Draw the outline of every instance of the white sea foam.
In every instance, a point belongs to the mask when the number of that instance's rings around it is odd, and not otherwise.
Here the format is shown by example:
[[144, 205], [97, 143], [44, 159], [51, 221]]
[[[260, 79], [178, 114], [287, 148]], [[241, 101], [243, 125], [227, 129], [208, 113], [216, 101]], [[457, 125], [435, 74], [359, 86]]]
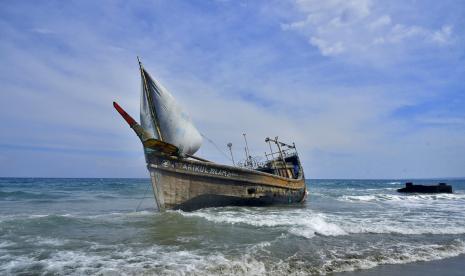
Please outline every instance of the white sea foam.
[[0, 263], [0, 273], [4, 273], [7, 275], [13, 275], [12, 271], [22, 270], [20, 269], [26, 268], [30, 265], [36, 262], [36, 261], [33, 257], [23, 256], [14, 256], [7, 254], [5, 254], [0, 257], [1, 262]]
[[312, 238], [316, 235], [333, 236], [366, 233], [382, 234], [386, 233], [407, 235], [430, 234], [465, 234], [465, 216], [462, 211], [453, 214], [446, 212], [438, 213], [434, 214], [430, 213], [420, 213], [406, 217], [403, 209], [385, 212], [366, 210], [362, 211], [337, 213], [324, 213], [316, 212], [306, 209], [271, 211], [265, 212], [252, 209], [240, 209], [236, 210], [222, 209], [206, 209], [195, 212], [187, 213], [178, 211], [178, 213], [186, 217], [195, 217], [202, 218], [214, 223], [233, 224], [241, 224], [256, 227], [273, 227], [287, 232], [291, 234], [308, 238]]
[[111, 253], [100, 254], [78, 251], [61, 251], [53, 253], [48, 259], [42, 260], [28, 257], [16, 258], [9, 256], [10, 260], [3, 263], [0, 267], [0, 271], [10, 273], [19, 269], [30, 269], [36, 265], [40, 265], [44, 267], [44, 272], [55, 274], [112, 274], [121, 275], [132, 274], [175, 275], [203, 275], [208, 274], [239, 275], [262, 275], [266, 273], [265, 263], [254, 260], [253, 252], [269, 245], [265, 242], [252, 246], [239, 258], [229, 258], [218, 252], [214, 252], [210, 254], [205, 254], [197, 250], [189, 251], [166, 247], [154, 246], [142, 250], [127, 249], [122, 245], [116, 250]]
[[9, 247], [15, 245], [15, 243], [8, 241], [1, 241], [0, 244], [0, 249], [2, 248]]
[[32, 243], [36, 245], [55, 246], [62, 246], [69, 242], [70, 241], [65, 239], [51, 238], [37, 236], [39, 237], [37, 237], [32, 238], [24, 240], [29, 243]]
[[421, 219], [409, 221], [396, 221], [393, 219], [389, 220], [389, 218], [382, 219], [366, 218], [362, 219], [358, 218], [345, 218], [347, 219], [336, 218], [338, 226], [346, 232], [351, 234], [360, 233], [389, 234], [417, 235], [424, 234], [433, 234], [437, 235], [442, 234], [465, 234], [465, 225], [463, 221], [451, 222], [450, 225], [445, 225], [443, 221], [440, 220], [428, 219], [421, 220]]
[[121, 275], [151, 274], [156, 275], [263, 275], [267, 274], [278, 275], [323, 274], [334, 272], [351, 271], [358, 269], [367, 269], [383, 264], [399, 264], [412, 262], [437, 260], [457, 256], [465, 253], [465, 245], [460, 239], [448, 244], [416, 244], [404, 243], [389, 245], [379, 243], [367, 248], [335, 247], [325, 251], [321, 251], [317, 257], [320, 261], [306, 259], [302, 256], [294, 255], [280, 259], [264, 256], [261, 248], [269, 246], [268, 242], [248, 247], [242, 255], [227, 256], [217, 251], [207, 253], [197, 250], [187, 251], [169, 247], [157, 246], [141, 249], [127, 248], [123, 245], [118, 246], [114, 251], [105, 252], [59, 251], [54, 253], [47, 259], [41, 259], [34, 257], [1, 256], [0, 272], [11, 274], [20, 270], [32, 272], [38, 265], [43, 267], [42, 272], [46, 274], [71, 274], [75, 275], [88, 274]]
[[316, 217], [307, 221], [307, 223], [296, 223], [295, 226], [289, 227], [288, 231], [292, 234], [308, 238], [312, 238], [318, 234], [328, 236], [333, 236], [368, 233], [377, 234], [398, 234], [409, 235], [432, 234], [438, 235], [441, 234], [452, 234], [456, 235], [461, 234], [465, 234], [465, 224], [463, 220], [449, 223], [451, 225], [445, 225], [443, 220], [435, 219], [420, 218], [410, 221], [397, 221], [388, 217], [384, 218], [365, 218], [336, 216], [325, 216], [325, 218], [320, 217]]
[[27, 216], [29, 218], [41, 218], [51, 216], [47, 214], [35, 214]]
[[216, 212], [211, 210], [204, 210], [191, 213], [179, 212], [181, 215], [189, 217], [199, 217], [216, 223], [241, 224], [250, 225], [256, 227], [281, 227], [287, 229], [290, 233], [308, 238], [312, 238], [316, 234], [327, 236], [345, 235], [347, 233], [336, 224], [327, 222], [324, 215], [320, 213], [306, 212], [301, 211], [281, 212], [281, 211], [265, 213], [247, 210]]
[[326, 261], [320, 271], [323, 274], [329, 272], [336, 272], [351, 271], [359, 269], [367, 269], [384, 264], [402, 264], [421, 261], [430, 261], [443, 259], [457, 256], [465, 253], [465, 246], [464, 242], [460, 240], [456, 240], [454, 243], [446, 245], [432, 244], [421, 245], [401, 244], [389, 247], [384, 249], [384, 253], [380, 252], [372, 254], [367, 250], [359, 250], [352, 252], [341, 253], [337, 252], [334, 254], [335, 258]]
[[302, 236], [307, 238], [311, 238], [318, 234], [329, 236], [347, 235], [348, 233], [338, 226], [337, 224], [333, 223], [327, 222], [321, 214], [306, 218], [299, 224], [290, 228], [289, 232], [295, 235]]
[[459, 193], [453, 194], [414, 194], [408, 195], [386, 194], [381, 194], [359, 195], [343, 195], [337, 198], [338, 200], [352, 202], [417, 202], [419, 203], [429, 201], [449, 201], [453, 200], [458, 201], [465, 201], [465, 194]]

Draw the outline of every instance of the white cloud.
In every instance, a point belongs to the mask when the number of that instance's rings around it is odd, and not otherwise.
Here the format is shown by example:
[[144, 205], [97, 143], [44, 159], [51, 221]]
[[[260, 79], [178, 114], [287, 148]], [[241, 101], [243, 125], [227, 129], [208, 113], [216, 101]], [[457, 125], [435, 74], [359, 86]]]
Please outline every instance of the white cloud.
[[399, 22], [390, 14], [386, 14], [386, 9], [379, 7], [381, 3], [368, 0], [352, 0], [348, 1], [340, 0], [321, 1], [311, 0], [296, 0], [296, 7], [300, 14], [305, 16], [305, 19], [292, 21], [282, 25], [283, 30], [295, 31], [307, 37], [310, 44], [314, 46], [325, 56], [339, 56], [343, 55], [354, 60], [361, 60], [371, 59], [375, 62], [380, 58], [391, 59], [390, 53], [394, 53], [392, 47], [399, 47], [406, 50], [412, 45], [430, 44], [440, 46], [451, 42], [452, 36], [452, 26], [445, 25], [438, 29], [432, 29], [418, 25]]
[[433, 42], [439, 45], [446, 44], [450, 42], [452, 33], [452, 27], [447, 25], [442, 27], [440, 30], [433, 31], [421, 27], [415, 26], [407, 26], [399, 24], [395, 24], [388, 32], [381, 36], [375, 38], [374, 44], [398, 44], [403, 42], [409, 39], [413, 39], [417, 38], [420, 42], [424, 42], [420, 40], [422, 39], [427, 42]]
[[442, 27], [441, 30], [435, 31], [431, 34], [431, 37], [433, 41], [438, 43], [441, 44], [445, 44], [450, 42], [451, 41], [452, 31], [452, 26], [448, 25], [446, 25]]
[[55, 34], [56, 32], [50, 29], [46, 28], [34, 28], [32, 29], [31, 30], [31, 31], [39, 34], [45, 34], [43, 35], [51, 34]]
[[332, 43], [317, 37], [311, 37], [309, 42], [313, 45], [317, 46], [320, 50], [323, 56], [331, 56], [336, 55], [342, 53], [345, 49], [340, 41], [334, 42]]
[[315, 19], [315, 21], [338, 18], [340, 22], [349, 22], [349, 21], [362, 19], [370, 14], [371, 0], [329, 0], [325, 1], [313, 0], [297, 0], [296, 2], [299, 7], [303, 12], [307, 12], [310, 17]]
[[387, 15], [382, 15], [382, 16], [375, 20], [371, 23], [369, 25], [370, 29], [375, 29], [384, 27], [390, 25], [392, 22], [391, 17]]

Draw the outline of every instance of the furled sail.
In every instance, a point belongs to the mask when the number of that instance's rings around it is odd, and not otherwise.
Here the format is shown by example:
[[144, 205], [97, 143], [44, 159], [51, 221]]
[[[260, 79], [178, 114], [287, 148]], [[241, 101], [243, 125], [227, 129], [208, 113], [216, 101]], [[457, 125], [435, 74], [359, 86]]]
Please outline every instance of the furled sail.
[[171, 94], [156, 80], [151, 77], [145, 69], [141, 67], [142, 81], [142, 87], [140, 113], [141, 124], [143, 128], [151, 134], [154, 138], [177, 146], [182, 154], [194, 154], [200, 148], [202, 141], [202, 137], [199, 132], [193, 124], [189, 116], [179, 105]]

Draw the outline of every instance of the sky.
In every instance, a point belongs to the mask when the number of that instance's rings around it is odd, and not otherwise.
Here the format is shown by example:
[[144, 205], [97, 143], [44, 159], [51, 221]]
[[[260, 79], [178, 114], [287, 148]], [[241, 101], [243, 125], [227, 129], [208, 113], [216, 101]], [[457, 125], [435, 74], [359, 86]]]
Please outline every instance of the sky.
[[262, 155], [268, 149], [263, 138], [277, 136], [285, 142], [295, 142], [308, 178], [406, 178], [465, 177], [465, 5], [464, 1], [406, 0], [378, 1], [372, 0], [194, 1], [29, 1], [0, 1], [0, 176], [23, 177], [148, 177], [143, 152], [138, 139], [113, 109], [112, 101], [117, 100], [134, 118], [139, 118], [140, 77], [136, 57], [140, 56], [146, 69], [169, 90], [190, 115], [198, 128], [207, 138], [197, 155], [229, 165], [226, 143], [232, 142], [235, 160], [243, 157], [244, 145], [242, 133], [247, 133], [250, 150], [255, 155]]

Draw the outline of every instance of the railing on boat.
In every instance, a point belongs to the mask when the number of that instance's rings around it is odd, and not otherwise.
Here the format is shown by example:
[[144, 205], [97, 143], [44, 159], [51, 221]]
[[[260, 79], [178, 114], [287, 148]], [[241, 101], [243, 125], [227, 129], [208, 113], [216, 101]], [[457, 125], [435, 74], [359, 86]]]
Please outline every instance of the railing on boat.
[[[278, 141], [278, 136], [273, 139], [266, 137], [265, 142], [269, 144], [270, 149], [270, 153], [265, 152], [264, 157], [256, 156], [252, 157], [249, 153], [247, 146], [245, 150], [247, 158], [241, 162], [237, 163], [238, 168], [239, 167], [262, 171], [267, 171], [271, 173], [290, 178], [297, 178], [301, 174], [301, 170], [300, 165], [298, 162], [298, 155], [294, 142], [292, 145], [288, 144]], [[273, 151], [271, 144], [272, 142], [276, 145], [277, 151]], [[293, 156], [296, 158], [293, 163], [289, 163], [288, 160], [292, 160]]]

